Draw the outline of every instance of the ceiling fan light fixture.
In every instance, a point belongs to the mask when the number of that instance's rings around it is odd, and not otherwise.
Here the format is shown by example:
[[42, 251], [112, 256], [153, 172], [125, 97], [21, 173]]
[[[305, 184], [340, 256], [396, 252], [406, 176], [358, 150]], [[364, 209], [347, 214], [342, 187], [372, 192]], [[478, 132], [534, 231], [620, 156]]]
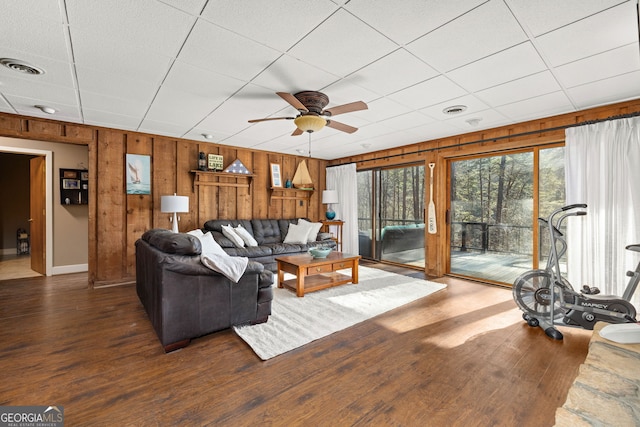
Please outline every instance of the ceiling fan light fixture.
[[302, 115], [293, 120], [297, 128], [305, 132], [313, 132], [321, 130], [327, 123], [325, 119], [319, 116], [313, 115]]

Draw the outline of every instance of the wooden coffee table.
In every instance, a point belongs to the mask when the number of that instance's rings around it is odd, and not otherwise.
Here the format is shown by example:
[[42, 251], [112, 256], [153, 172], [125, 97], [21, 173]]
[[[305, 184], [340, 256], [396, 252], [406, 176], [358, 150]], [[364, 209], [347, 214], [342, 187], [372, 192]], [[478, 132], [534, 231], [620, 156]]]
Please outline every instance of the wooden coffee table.
[[[277, 257], [278, 287], [281, 288], [286, 287], [295, 291], [298, 297], [303, 297], [305, 292], [309, 292], [349, 283], [358, 284], [358, 267], [361, 256], [337, 252], [332, 252], [325, 258], [319, 259], [315, 259], [310, 255], [297, 255]], [[296, 275], [296, 279], [284, 280], [284, 272]], [[338, 270], [347, 269], [351, 269], [351, 276], [336, 272]]]

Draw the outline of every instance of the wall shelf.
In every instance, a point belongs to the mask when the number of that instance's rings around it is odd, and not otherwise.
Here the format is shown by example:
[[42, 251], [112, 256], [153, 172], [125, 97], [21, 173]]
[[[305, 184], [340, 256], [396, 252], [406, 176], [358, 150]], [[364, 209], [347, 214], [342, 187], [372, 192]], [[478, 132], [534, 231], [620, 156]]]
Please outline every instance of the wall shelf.
[[[193, 182], [193, 190], [195, 191], [196, 186], [212, 186], [225, 187], [248, 188], [248, 193], [251, 194], [251, 188], [253, 177], [256, 175], [250, 174], [238, 174], [226, 172], [191, 170]], [[210, 181], [201, 179], [206, 176], [216, 177], [217, 181]], [[235, 182], [221, 182], [219, 178], [226, 178], [235, 179]], [[241, 179], [246, 179], [246, 182], [238, 181]]]
[[314, 192], [313, 188], [308, 190], [295, 188], [271, 187], [270, 190], [270, 195], [269, 204], [273, 200], [305, 200], [309, 201]]

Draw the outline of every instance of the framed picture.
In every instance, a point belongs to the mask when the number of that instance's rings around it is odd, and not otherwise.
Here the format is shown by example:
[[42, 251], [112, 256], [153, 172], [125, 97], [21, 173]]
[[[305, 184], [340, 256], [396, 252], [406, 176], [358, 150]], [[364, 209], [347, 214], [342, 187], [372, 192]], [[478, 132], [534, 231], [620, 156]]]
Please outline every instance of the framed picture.
[[76, 179], [71, 179], [65, 178], [63, 179], [62, 180], [62, 188], [65, 190], [71, 190], [80, 189], [80, 180]]
[[281, 176], [280, 165], [278, 164], [272, 163], [270, 164], [271, 174], [271, 181], [272, 187], [282, 187], [282, 180]]
[[82, 171], [81, 174], [81, 180], [86, 181], [89, 179], [89, 172], [87, 171]]
[[128, 194], [151, 195], [151, 157], [147, 155], [126, 154], [125, 167], [127, 179], [126, 182], [126, 193]]
[[68, 179], [76, 179], [77, 177], [77, 171], [73, 170], [64, 170], [63, 172], [63, 176], [61, 177]]

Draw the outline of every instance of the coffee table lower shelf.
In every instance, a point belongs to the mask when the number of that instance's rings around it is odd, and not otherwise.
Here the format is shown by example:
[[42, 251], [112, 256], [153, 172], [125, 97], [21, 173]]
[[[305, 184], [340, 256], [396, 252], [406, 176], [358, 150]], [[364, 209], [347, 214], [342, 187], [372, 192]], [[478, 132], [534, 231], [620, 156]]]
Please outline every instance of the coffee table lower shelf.
[[[352, 282], [352, 277], [339, 273], [330, 273], [307, 276], [304, 279], [304, 285], [301, 297], [306, 293], [324, 289], [345, 284]], [[296, 277], [295, 279], [286, 280], [282, 282], [282, 286], [290, 289], [297, 293], [297, 285], [298, 281]]]

